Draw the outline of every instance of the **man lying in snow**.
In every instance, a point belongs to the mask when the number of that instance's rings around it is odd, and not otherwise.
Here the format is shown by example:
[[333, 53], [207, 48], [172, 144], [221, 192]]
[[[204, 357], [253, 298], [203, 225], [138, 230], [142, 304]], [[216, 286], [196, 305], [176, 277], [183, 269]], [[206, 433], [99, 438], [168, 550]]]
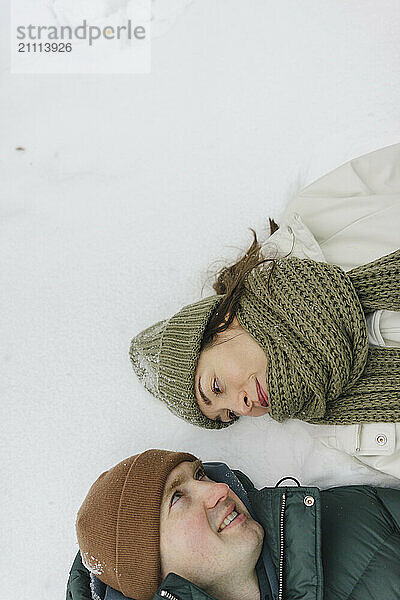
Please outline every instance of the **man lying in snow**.
[[67, 600], [122, 600], [126, 597], [138, 600], [279, 600], [342, 600], [346, 598], [353, 600], [398, 600], [400, 587], [400, 490], [362, 486], [349, 486], [320, 491], [316, 488], [296, 486], [255, 489], [250, 480], [240, 472], [231, 470], [223, 463], [202, 463], [191, 454], [156, 450], [149, 450], [125, 460], [101, 475], [92, 486], [78, 513], [76, 528], [80, 550], [71, 569], [67, 590]]

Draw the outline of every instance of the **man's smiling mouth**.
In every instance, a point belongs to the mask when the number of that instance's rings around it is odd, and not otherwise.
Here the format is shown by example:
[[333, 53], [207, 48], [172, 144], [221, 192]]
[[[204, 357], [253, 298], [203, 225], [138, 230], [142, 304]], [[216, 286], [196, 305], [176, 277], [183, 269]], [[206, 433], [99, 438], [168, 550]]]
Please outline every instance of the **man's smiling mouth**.
[[221, 524], [218, 530], [219, 532], [221, 531], [235, 519], [238, 515], [238, 514], [234, 509], [224, 520]]
[[224, 518], [218, 529], [218, 533], [220, 533], [227, 527], [239, 517], [239, 521], [243, 521], [246, 517], [247, 516], [243, 513], [239, 513], [237, 509], [236, 508], [235, 504], [232, 504], [227, 507], [228, 512], [226, 513]]

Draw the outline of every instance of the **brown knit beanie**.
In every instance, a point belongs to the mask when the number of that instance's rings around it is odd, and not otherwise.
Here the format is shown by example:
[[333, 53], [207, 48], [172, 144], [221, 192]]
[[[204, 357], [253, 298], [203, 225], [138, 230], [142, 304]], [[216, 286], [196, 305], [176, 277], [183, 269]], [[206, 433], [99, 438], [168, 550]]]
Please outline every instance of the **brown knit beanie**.
[[160, 541], [159, 536], [161, 504], [165, 483], [171, 471], [180, 463], [186, 461], [193, 462], [197, 458], [187, 453], [152, 449], [125, 459], [99, 477], [91, 487], [77, 515], [76, 530], [83, 563], [99, 580], [135, 600], [151, 600], [161, 582], [160, 569]]

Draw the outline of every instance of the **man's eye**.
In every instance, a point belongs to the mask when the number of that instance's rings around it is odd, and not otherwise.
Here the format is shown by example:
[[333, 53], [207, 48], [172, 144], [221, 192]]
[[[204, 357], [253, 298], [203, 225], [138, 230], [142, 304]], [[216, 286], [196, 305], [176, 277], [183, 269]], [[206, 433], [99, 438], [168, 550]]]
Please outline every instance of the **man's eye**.
[[172, 496], [170, 505], [172, 506], [174, 504], [182, 497], [182, 493], [178, 491], [176, 491]]
[[217, 395], [223, 392], [222, 391], [218, 383], [217, 379], [213, 379], [212, 384], [212, 389], [213, 393]]
[[233, 411], [229, 410], [227, 411], [228, 413], [228, 418], [230, 421], [235, 420], [239, 419], [238, 418], [238, 417]]

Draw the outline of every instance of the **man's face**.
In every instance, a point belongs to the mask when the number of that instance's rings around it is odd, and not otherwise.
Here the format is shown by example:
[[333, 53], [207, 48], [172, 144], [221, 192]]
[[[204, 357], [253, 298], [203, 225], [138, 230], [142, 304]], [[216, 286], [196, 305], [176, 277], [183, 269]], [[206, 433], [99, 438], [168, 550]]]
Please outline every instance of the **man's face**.
[[247, 576], [253, 571], [261, 551], [264, 531], [261, 525], [250, 516], [245, 506], [227, 484], [214, 482], [206, 476], [200, 461], [181, 463], [171, 471], [166, 483], [161, 507], [160, 530], [160, 545], [162, 574], [164, 578], [169, 572], [173, 572], [189, 580], [206, 590], [220, 585], [228, 578]]

